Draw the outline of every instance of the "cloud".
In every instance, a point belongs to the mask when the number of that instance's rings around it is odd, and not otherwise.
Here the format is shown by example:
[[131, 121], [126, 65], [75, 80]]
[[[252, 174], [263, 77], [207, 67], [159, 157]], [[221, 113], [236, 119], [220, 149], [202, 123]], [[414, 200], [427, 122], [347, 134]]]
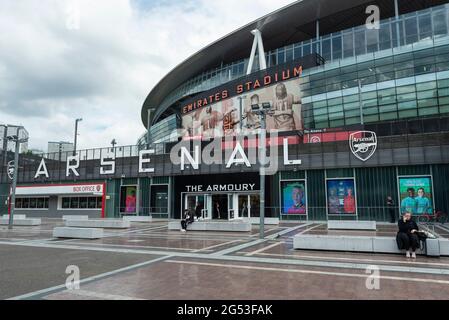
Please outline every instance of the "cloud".
[[145, 130], [140, 119], [140, 109], [148, 93], [161, 78], [184, 59], [219, 38], [261, 16], [293, 1], [289, 0], [272, 1], [232, 0], [221, 1], [193, 0], [180, 1], [170, 0], [42, 0], [0, 1], [0, 28], [3, 32], [0, 40], [0, 123], [23, 124], [30, 133], [30, 147], [46, 150], [47, 141], [64, 140], [73, 141], [74, 119], [81, 117], [79, 148], [105, 147], [114, 138], [122, 145], [133, 145]]

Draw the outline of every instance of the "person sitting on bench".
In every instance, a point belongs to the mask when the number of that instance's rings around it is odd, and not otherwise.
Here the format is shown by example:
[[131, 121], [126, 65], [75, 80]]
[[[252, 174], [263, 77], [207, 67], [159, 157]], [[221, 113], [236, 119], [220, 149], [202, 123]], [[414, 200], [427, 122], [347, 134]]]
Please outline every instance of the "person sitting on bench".
[[406, 251], [406, 257], [410, 259], [410, 248], [412, 249], [412, 253], [411, 257], [416, 260], [416, 249], [419, 248], [419, 239], [417, 234], [419, 230], [418, 226], [414, 220], [412, 220], [412, 215], [410, 212], [406, 212], [403, 216], [398, 223], [399, 231], [398, 231], [396, 240], [397, 240], [398, 247], [400, 250], [405, 249]]
[[184, 212], [183, 219], [182, 217], [181, 224], [181, 232], [186, 232], [187, 230], [187, 226], [190, 224], [194, 222], [194, 217], [190, 212], [190, 210], [186, 209]]

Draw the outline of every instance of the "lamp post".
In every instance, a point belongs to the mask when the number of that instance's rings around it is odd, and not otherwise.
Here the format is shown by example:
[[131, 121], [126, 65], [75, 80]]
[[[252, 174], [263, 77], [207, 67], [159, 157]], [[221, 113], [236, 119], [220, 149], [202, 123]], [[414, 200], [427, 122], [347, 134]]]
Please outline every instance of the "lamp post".
[[264, 240], [265, 204], [265, 179], [266, 145], [266, 116], [273, 114], [270, 103], [262, 103], [262, 107], [257, 104], [252, 105], [251, 108], [253, 113], [261, 117], [261, 131], [259, 144], [259, 148], [260, 178], [260, 227], [259, 238]]
[[20, 144], [28, 141], [28, 137], [27, 137], [20, 139], [19, 134], [20, 130], [25, 128], [21, 127], [17, 127], [17, 134], [12, 136], [8, 136], [7, 138], [10, 142], [11, 141], [15, 142], [15, 146], [14, 167], [13, 177], [12, 180], [13, 180], [12, 184], [10, 213], [9, 220], [8, 229], [12, 230], [13, 226], [13, 223], [15, 207], [16, 189], [17, 185], [18, 167], [20, 147]]
[[247, 97], [245, 96], [240, 96], [238, 97], [239, 101], [239, 127], [240, 131], [242, 131], [243, 125], [243, 100]]
[[74, 144], [74, 148], [73, 153], [74, 157], [76, 155], [77, 145], [78, 128], [78, 123], [84, 120], [81, 118], [79, 118], [75, 120], [75, 129]]

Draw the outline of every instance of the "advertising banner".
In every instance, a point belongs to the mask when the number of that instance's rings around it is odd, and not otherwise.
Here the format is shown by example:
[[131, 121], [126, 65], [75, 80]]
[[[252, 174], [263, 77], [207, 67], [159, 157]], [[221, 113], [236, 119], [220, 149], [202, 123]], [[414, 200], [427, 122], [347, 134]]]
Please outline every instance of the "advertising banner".
[[217, 137], [230, 136], [237, 135], [241, 127], [242, 134], [248, 134], [257, 132], [261, 127], [261, 118], [253, 112], [251, 106], [258, 104], [261, 108], [264, 103], [269, 103], [271, 114], [266, 117], [266, 128], [268, 132], [284, 132], [300, 130], [304, 130], [304, 121], [302, 111], [300, 85], [299, 77], [285, 81], [279, 81], [271, 85], [245, 93], [247, 94], [224, 99], [218, 102], [204, 105], [200, 108], [192, 108], [193, 111], [183, 113], [182, 118], [183, 136], [185, 139], [192, 138], [205, 140]]
[[328, 214], [356, 214], [356, 201], [355, 186], [354, 179], [338, 179], [334, 180], [327, 180], [327, 198]]
[[421, 215], [426, 213], [431, 214], [433, 211], [433, 199], [432, 184], [431, 177], [400, 177], [399, 180], [400, 206], [401, 213], [409, 212], [413, 214]]
[[281, 181], [282, 214], [303, 215], [307, 215], [306, 196], [305, 180], [298, 180], [296, 181]]
[[122, 186], [121, 189], [121, 200], [120, 211], [126, 213], [131, 214], [136, 213], [137, 207], [137, 187], [135, 186]]

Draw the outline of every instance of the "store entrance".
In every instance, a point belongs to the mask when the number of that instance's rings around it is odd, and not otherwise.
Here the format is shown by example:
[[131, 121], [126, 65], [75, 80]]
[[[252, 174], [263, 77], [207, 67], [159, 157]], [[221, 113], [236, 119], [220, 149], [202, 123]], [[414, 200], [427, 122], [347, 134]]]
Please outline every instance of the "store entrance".
[[230, 220], [254, 218], [260, 216], [260, 195], [257, 193], [250, 193], [246, 194], [238, 193], [216, 193], [212, 194], [183, 194], [183, 210], [187, 209], [199, 219], [206, 220]]
[[239, 210], [238, 217], [243, 218], [260, 217], [260, 195], [258, 194], [254, 194], [240, 195], [242, 194], [238, 195], [238, 212]]
[[229, 212], [228, 195], [226, 194], [218, 194], [216, 195], [212, 195], [212, 199], [213, 211], [212, 218], [218, 220], [229, 220], [228, 216]]

